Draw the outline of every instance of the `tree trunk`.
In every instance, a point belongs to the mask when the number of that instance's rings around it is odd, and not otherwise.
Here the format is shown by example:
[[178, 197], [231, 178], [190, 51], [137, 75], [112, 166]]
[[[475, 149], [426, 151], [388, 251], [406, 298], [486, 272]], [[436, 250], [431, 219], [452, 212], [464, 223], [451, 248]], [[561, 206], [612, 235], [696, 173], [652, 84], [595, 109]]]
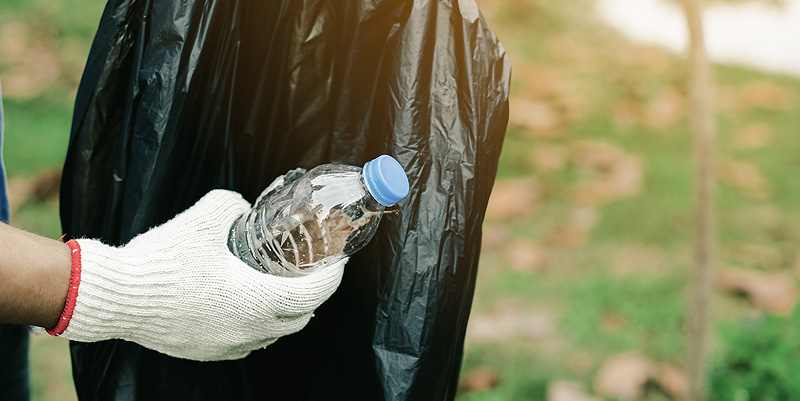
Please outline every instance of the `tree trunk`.
[[690, 36], [689, 58], [690, 62], [690, 113], [689, 117], [694, 146], [695, 184], [694, 268], [691, 279], [692, 289], [691, 293], [688, 368], [690, 379], [690, 401], [703, 401], [706, 396], [707, 370], [706, 366], [709, 345], [711, 282], [715, 261], [715, 238], [713, 196], [714, 174], [714, 138], [715, 134], [714, 113], [712, 103], [712, 81], [711, 70], [704, 44], [702, 17], [702, 0], [683, 0]]

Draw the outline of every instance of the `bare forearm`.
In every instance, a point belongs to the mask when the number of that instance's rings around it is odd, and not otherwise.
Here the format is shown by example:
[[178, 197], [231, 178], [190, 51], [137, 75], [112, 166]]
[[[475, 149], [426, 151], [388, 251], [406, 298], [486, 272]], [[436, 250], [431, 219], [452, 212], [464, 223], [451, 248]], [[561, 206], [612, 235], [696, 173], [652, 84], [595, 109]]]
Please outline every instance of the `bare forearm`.
[[35, 325], [47, 328], [55, 326], [64, 307], [71, 271], [71, 261], [70, 250], [67, 245], [55, 240], [49, 239], [0, 223], [0, 322]]

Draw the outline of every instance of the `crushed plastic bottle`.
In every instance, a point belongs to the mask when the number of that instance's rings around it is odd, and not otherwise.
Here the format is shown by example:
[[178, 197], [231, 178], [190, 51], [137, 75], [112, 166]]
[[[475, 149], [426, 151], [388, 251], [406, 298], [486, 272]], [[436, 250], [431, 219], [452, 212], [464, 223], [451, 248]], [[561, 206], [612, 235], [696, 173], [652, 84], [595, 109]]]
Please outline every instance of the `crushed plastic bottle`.
[[383, 155], [366, 163], [363, 168], [346, 165], [323, 164], [306, 172], [301, 169], [291, 171], [264, 191], [255, 202], [255, 206], [234, 223], [229, 234], [228, 244], [231, 252], [249, 265], [263, 272], [283, 276], [299, 276], [331, 264], [362, 249], [373, 238], [386, 207], [394, 205], [408, 194], [409, 182], [403, 169], [395, 159], [387, 155]]

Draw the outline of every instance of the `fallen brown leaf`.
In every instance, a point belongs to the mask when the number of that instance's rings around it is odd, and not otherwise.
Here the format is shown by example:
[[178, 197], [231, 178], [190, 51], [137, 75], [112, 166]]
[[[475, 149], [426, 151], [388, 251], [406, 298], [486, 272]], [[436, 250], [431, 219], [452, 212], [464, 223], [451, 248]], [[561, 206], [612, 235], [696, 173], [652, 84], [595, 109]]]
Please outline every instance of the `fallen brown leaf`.
[[641, 113], [641, 107], [638, 102], [629, 99], [625, 99], [617, 102], [614, 107], [613, 114], [613, 120], [617, 125], [626, 126], [631, 126], [637, 122]]
[[566, 224], [555, 228], [550, 234], [547, 241], [550, 245], [562, 247], [574, 247], [583, 245], [586, 241], [597, 220], [597, 214], [595, 209], [590, 207], [580, 207], [573, 210], [569, 220]]
[[635, 400], [643, 398], [651, 389], [650, 385], [655, 385], [658, 390], [673, 399], [679, 400], [686, 399], [688, 395], [688, 377], [684, 369], [671, 364], [657, 364], [639, 352], [630, 352], [609, 357], [602, 365], [595, 381], [595, 390], [597, 394], [621, 400]]
[[749, 244], [740, 244], [732, 248], [731, 253], [734, 259], [741, 263], [757, 266], [761, 268], [775, 270], [784, 266], [783, 256], [779, 250], [773, 247], [765, 245]]
[[580, 167], [598, 170], [605, 170], [609, 169], [617, 163], [619, 159], [626, 156], [626, 152], [610, 143], [598, 141], [583, 140], [573, 143], [571, 151], [572, 161]]
[[616, 398], [623, 401], [630, 400], [636, 400], [645, 396], [646, 385], [657, 368], [654, 363], [643, 355], [637, 352], [631, 352], [613, 356], [604, 361], [597, 375], [595, 382], [595, 392], [605, 397]]
[[592, 49], [588, 48], [584, 42], [577, 40], [574, 35], [564, 34], [554, 35], [548, 40], [547, 47], [549, 52], [563, 64], [579, 70], [583, 70], [593, 65], [595, 61]]
[[591, 205], [604, 203], [622, 198], [634, 196], [640, 193], [643, 183], [643, 170], [640, 159], [608, 143], [592, 141], [580, 141], [573, 145], [573, 161], [581, 167], [603, 173], [603, 177], [597, 180], [578, 183], [572, 189], [572, 200], [578, 204]]
[[562, 97], [564, 93], [568, 92], [567, 86], [567, 79], [564, 72], [556, 68], [547, 67], [531, 63], [521, 63], [515, 66], [516, 75], [522, 82], [524, 87], [522, 97], [529, 100], [535, 100], [549, 102], [553, 102]]
[[638, 46], [634, 48], [633, 55], [637, 63], [655, 76], [663, 75], [671, 66], [671, 56], [662, 48], [654, 46]]
[[8, 191], [9, 210], [11, 211], [12, 215], [17, 211], [20, 205], [30, 198], [33, 191], [34, 181], [30, 179], [24, 179], [17, 178], [13, 179], [9, 179], [7, 183]]
[[666, 129], [680, 122], [683, 118], [685, 113], [686, 103], [684, 95], [675, 89], [668, 89], [662, 93], [647, 105], [646, 114], [646, 120], [649, 125], [658, 129]]
[[791, 107], [793, 99], [790, 93], [787, 89], [768, 81], [755, 81], [744, 86], [738, 87], [721, 87], [716, 90], [716, 102], [721, 110], [730, 112], [739, 113], [752, 109], [781, 110], [785, 110]]
[[486, 219], [493, 220], [509, 220], [526, 219], [530, 217], [535, 211], [539, 197], [539, 191], [538, 184], [532, 180], [526, 179], [524, 180], [514, 180], [497, 182], [492, 189], [486, 211]]
[[53, 45], [48, 41], [34, 38], [32, 34], [24, 24], [18, 23], [9, 23], [0, 28], [0, 58], [4, 63], [6, 68], [3, 73], [3, 88], [4, 94], [11, 97], [26, 98], [35, 97], [60, 79], [62, 72], [60, 61], [53, 49]]
[[552, 104], [541, 101], [534, 101], [518, 98], [510, 101], [510, 109], [509, 122], [524, 129], [527, 134], [533, 137], [540, 138], [552, 138], [560, 135], [565, 122], [559, 110]]
[[520, 339], [540, 340], [551, 337], [556, 334], [556, 318], [551, 311], [536, 311], [526, 310], [516, 307], [507, 307], [497, 311], [486, 313], [472, 313], [469, 319], [466, 335], [468, 341], [484, 343], [489, 342], [498, 342], [513, 338]]
[[62, 175], [62, 170], [60, 167], [42, 171], [34, 179], [31, 196], [37, 201], [42, 202], [57, 199], [59, 195]]
[[540, 246], [533, 242], [521, 242], [517, 241], [509, 245], [505, 252], [506, 259], [513, 269], [523, 272], [530, 273], [534, 273], [542, 271], [546, 267], [547, 257], [545, 250]]
[[724, 182], [739, 190], [744, 194], [756, 199], [767, 199], [770, 195], [770, 188], [767, 181], [762, 174], [758, 166], [752, 163], [727, 159], [720, 162], [718, 166], [718, 176]]
[[544, 172], [559, 171], [563, 169], [566, 165], [568, 160], [567, 153], [561, 146], [543, 143], [535, 146], [532, 151], [530, 158], [531, 164], [536, 171]]
[[[557, 113], [552, 117], [554, 125], [557, 121], [559, 127], [563, 126], [566, 121], [574, 121], [585, 115], [592, 106], [591, 101], [592, 95], [587, 93], [590, 89], [574, 78], [574, 70], [586, 68], [578, 65], [581, 61], [576, 60], [570, 64], [570, 72], [561, 67], [557, 68], [528, 63], [515, 64], [515, 74], [524, 86], [518, 98], [531, 102], [545, 104], [551, 113]], [[551, 40], [551, 46], [562, 48], [561, 56], [583, 58], [583, 55], [579, 54], [581, 45], [566, 34]], [[538, 136], [551, 136], [561, 134], [556, 131], [546, 132], [532, 132], [531, 135]]]
[[740, 93], [740, 99], [749, 107], [777, 110], [784, 110], [788, 108], [790, 104], [791, 98], [789, 91], [785, 88], [777, 84], [766, 81], [757, 81], [745, 86]]
[[733, 137], [733, 147], [738, 150], [748, 150], [760, 148], [766, 146], [772, 141], [773, 135], [772, 129], [770, 125], [766, 123], [756, 123], [745, 127], [736, 132]]
[[757, 307], [764, 310], [786, 315], [793, 309], [798, 297], [798, 289], [791, 275], [784, 272], [772, 273], [758, 271], [735, 269], [721, 269], [717, 275], [717, 283], [723, 289], [731, 292], [743, 294]]
[[563, 116], [566, 121], [571, 122], [577, 121], [584, 117], [594, 106], [591, 102], [592, 95], [587, 93], [587, 89], [578, 84], [572, 84], [568, 91], [563, 94], [556, 102], [557, 105]]
[[507, 227], [501, 226], [495, 226], [489, 225], [482, 228], [482, 241], [481, 245], [483, 249], [490, 250], [503, 248], [509, 241], [509, 231]]
[[794, 262], [792, 266], [792, 270], [794, 271], [794, 274], [800, 276], [800, 252], [798, 252], [795, 257], [795, 258]]
[[625, 320], [620, 314], [607, 312], [602, 316], [601, 323], [603, 327], [612, 330], [616, 330], [625, 326]]
[[16, 178], [12, 178], [7, 181], [9, 208], [13, 215], [18, 210], [19, 206], [29, 200], [33, 200], [39, 202], [44, 202], [57, 200], [60, 191], [61, 173], [61, 168], [46, 169], [34, 177]]
[[612, 258], [612, 270], [615, 274], [624, 275], [646, 272], [656, 272], [664, 269], [667, 263], [666, 258], [663, 252], [655, 248], [647, 247], [635, 247], [630, 246], [622, 247], [616, 251]]
[[571, 225], [563, 225], [553, 229], [548, 238], [548, 243], [554, 246], [565, 247], [578, 247], [584, 245], [588, 236], [587, 230]]
[[587, 394], [579, 383], [563, 381], [555, 381], [548, 386], [547, 395], [547, 401], [601, 401], [601, 399]]
[[480, 366], [469, 371], [459, 382], [459, 393], [464, 394], [488, 390], [496, 387], [500, 385], [502, 381], [500, 374], [493, 368], [486, 366]]
[[688, 376], [685, 370], [677, 366], [669, 364], [660, 364], [655, 375], [652, 379], [663, 391], [673, 399], [680, 400], [688, 399], [688, 390], [689, 386], [688, 381]]

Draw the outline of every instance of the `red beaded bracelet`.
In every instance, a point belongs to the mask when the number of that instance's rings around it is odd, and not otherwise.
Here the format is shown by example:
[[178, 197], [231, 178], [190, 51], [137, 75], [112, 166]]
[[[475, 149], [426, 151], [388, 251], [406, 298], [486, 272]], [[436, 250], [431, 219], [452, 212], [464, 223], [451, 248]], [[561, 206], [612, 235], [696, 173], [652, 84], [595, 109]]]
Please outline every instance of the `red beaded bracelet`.
[[48, 334], [55, 336], [62, 334], [67, 328], [69, 324], [75, 308], [81, 276], [81, 253], [80, 246], [76, 240], [70, 240], [66, 243], [71, 251], [71, 256], [72, 266], [69, 287], [64, 308], [60, 316], [57, 324], [54, 328], [46, 330]]

